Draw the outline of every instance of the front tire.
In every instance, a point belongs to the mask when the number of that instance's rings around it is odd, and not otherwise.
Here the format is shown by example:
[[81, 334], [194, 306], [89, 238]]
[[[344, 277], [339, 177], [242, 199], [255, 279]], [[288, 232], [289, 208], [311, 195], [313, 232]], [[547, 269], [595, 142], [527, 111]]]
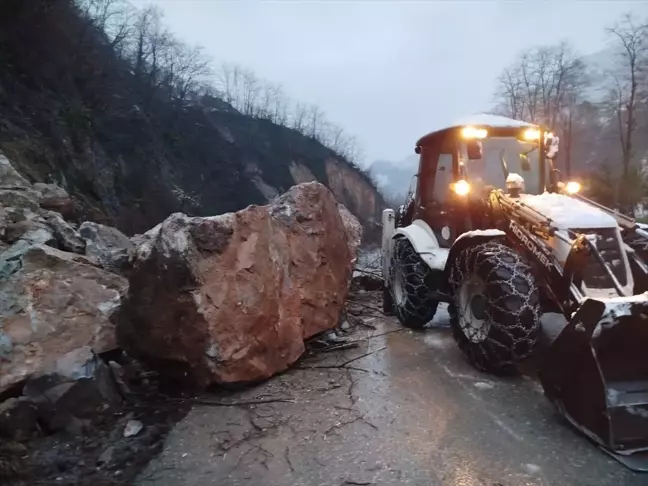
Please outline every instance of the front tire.
[[406, 327], [416, 329], [421, 329], [434, 317], [439, 302], [432, 297], [432, 292], [429, 286], [431, 269], [424, 262], [407, 238], [399, 238], [394, 243], [389, 280], [389, 290], [394, 312], [402, 324]]
[[514, 250], [500, 242], [489, 242], [464, 249], [451, 267], [450, 284], [455, 300], [449, 307], [453, 335], [459, 347], [476, 368], [496, 373], [508, 373], [514, 371], [516, 363], [529, 356], [532, 352], [538, 338], [540, 323], [540, 305], [539, 292], [530, 268]]

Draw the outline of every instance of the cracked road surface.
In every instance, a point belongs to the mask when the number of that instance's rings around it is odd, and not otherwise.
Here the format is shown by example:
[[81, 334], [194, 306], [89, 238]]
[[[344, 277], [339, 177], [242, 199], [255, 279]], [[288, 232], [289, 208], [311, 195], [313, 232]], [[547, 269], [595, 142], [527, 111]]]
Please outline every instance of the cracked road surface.
[[[297, 367], [261, 385], [241, 392], [208, 397], [213, 400], [262, 403], [231, 406], [197, 405], [169, 436], [163, 452], [139, 477], [136, 485], [189, 486], [275, 485], [279, 486], [408, 485], [497, 486], [552, 485], [568, 486], [648, 485], [648, 475], [634, 474], [596, 448], [559, 418], [545, 399], [538, 383], [527, 377], [500, 379], [474, 370], [462, 358], [447, 328], [414, 332], [402, 329], [393, 318], [385, 318], [365, 308], [363, 321], [376, 329], [356, 325], [349, 333], [348, 340], [359, 340], [359, 348], [317, 354], [300, 361]], [[379, 302], [367, 292], [364, 302], [377, 307]], [[442, 309], [434, 320], [441, 325], [448, 315]]]

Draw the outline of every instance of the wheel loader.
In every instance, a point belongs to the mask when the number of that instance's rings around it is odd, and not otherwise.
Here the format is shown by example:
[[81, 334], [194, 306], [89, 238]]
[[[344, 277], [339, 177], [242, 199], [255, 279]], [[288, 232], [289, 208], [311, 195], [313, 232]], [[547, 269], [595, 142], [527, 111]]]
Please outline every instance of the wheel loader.
[[554, 163], [560, 140], [541, 126], [499, 116], [473, 115], [422, 137], [414, 148], [420, 159], [414, 186], [406, 203], [397, 210], [384, 210], [382, 247], [385, 313], [394, 313], [405, 327], [422, 328], [432, 320], [440, 302], [447, 302], [452, 334], [460, 350], [477, 369], [494, 373], [513, 373], [524, 359], [533, 364], [545, 394], [563, 416], [595, 443], [631, 469], [648, 471], [648, 267], [647, 263], [648, 233], [632, 219], [582, 196], [579, 181], [563, 181]]

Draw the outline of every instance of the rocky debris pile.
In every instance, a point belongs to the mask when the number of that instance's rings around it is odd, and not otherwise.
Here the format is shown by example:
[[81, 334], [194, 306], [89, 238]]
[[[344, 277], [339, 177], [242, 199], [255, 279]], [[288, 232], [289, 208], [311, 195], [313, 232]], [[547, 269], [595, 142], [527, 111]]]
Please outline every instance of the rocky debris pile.
[[174, 214], [143, 237], [143, 243], [135, 250], [128, 296], [123, 306], [118, 328], [119, 341], [127, 351], [137, 356], [170, 364], [169, 369], [181, 370], [198, 386], [258, 381], [284, 370], [301, 356], [305, 349], [303, 340], [338, 325], [346, 296], [361, 232], [359, 222], [336, 202], [329, 190], [319, 183], [305, 183], [295, 186], [268, 206], [251, 206], [238, 212], [214, 217], [188, 217], [182, 214]]
[[110, 368], [97, 354], [116, 350], [114, 315], [128, 286], [127, 278], [115, 272], [114, 260], [103, 256], [130, 251], [132, 245], [126, 236], [108, 238], [102, 237], [102, 226], [84, 222], [80, 227], [95, 230], [79, 232], [75, 224], [64, 218], [74, 216], [74, 203], [64, 189], [51, 184], [36, 183], [32, 185], [17, 172], [6, 158], [0, 154], [0, 477], [20, 470], [11, 441], [22, 441], [61, 430], [78, 431], [90, 420], [96, 420], [120, 406], [122, 398]]
[[[74, 204], [63, 188], [48, 184], [31, 184], [14, 169], [6, 158], [0, 154], [0, 239], [2, 246], [0, 256], [0, 394], [21, 383], [29, 377], [42, 375], [64, 355], [88, 347], [98, 353], [115, 349], [116, 345], [113, 314], [120, 304], [120, 294], [127, 290], [127, 279], [113, 272], [99, 255], [113, 251], [114, 239], [106, 242], [90, 233], [80, 235], [73, 223], [66, 221], [60, 211], [68, 215], [72, 213]], [[82, 228], [93, 227], [94, 223], [83, 223]]]
[[[68, 220], [74, 213], [74, 204], [64, 189], [50, 184], [29, 184], [0, 153], [0, 481], [22, 469], [12, 444], [16, 441], [43, 440], [62, 430], [74, 437], [88, 437], [87, 432], [104, 423], [113, 423], [132, 399], [133, 384], [142, 382], [141, 372], [109, 358], [120, 347], [128, 351], [128, 363], [138, 363], [131, 357], [144, 358], [161, 371], [180, 370], [182, 382], [202, 386], [259, 381], [286, 369], [305, 352], [305, 340], [339, 326], [363, 230], [355, 217], [320, 183], [306, 183], [295, 186], [268, 206], [251, 206], [239, 212], [211, 217], [189, 217], [178, 212], [145, 234], [129, 238], [113, 228], [88, 221], [78, 225]], [[147, 437], [142, 420], [130, 420], [120, 425], [129, 429], [124, 438]]]

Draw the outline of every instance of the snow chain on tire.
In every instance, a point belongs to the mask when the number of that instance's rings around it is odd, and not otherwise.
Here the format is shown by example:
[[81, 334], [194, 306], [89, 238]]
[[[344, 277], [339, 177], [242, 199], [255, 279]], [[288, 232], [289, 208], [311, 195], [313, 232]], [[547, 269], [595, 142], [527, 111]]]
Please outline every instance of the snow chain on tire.
[[404, 326], [410, 328], [422, 328], [434, 317], [439, 302], [432, 297], [429, 285], [429, 276], [432, 271], [421, 258], [407, 238], [402, 238], [394, 241], [394, 250], [392, 256], [389, 286], [394, 312]]
[[[516, 363], [530, 355], [538, 338], [540, 310], [539, 292], [530, 268], [513, 249], [499, 242], [488, 242], [465, 249], [458, 257], [451, 268], [450, 285], [456, 301], [448, 306], [453, 334], [461, 350], [478, 369], [498, 373], [507, 373], [513, 371]], [[471, 281], [478, 282], [479, 291], [473, 295], [483, 295], [482, 320], [476, 320], [483, 324], [479, 330], [473, 330], [466, 316], [472, 316], [472, 310], [460, 309], [460, 289]]]

